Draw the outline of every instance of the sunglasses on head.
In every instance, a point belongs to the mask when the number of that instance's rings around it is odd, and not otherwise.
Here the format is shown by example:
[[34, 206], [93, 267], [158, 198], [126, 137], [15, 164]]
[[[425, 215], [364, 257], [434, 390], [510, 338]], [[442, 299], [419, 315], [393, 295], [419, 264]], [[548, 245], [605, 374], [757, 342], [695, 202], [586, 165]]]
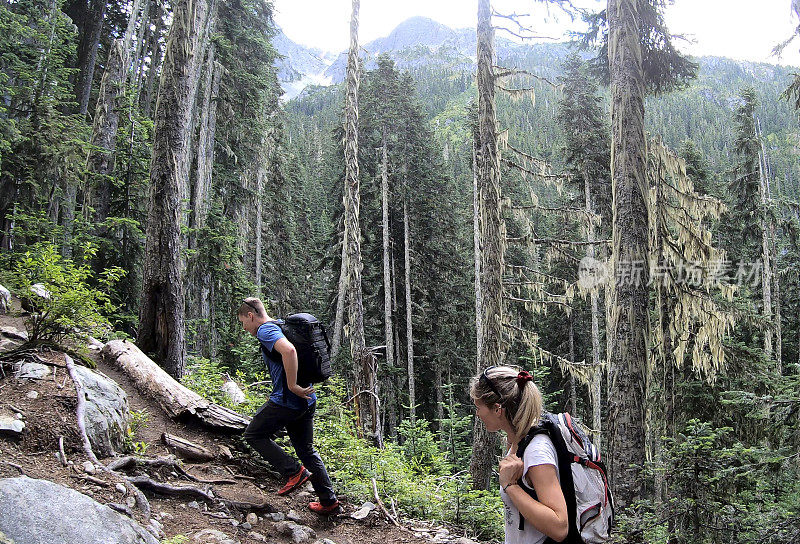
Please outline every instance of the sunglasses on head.
[[256, 315], [260, 315], [260, 312], [256, 306], [251, 303], [247, 300], [243, 300], [243, 303], [250, 307], [251, 308], [255, 311]]
[[486, 383], [493, 393], [497, 395], [498, 399], [502, 400], [502, 396], [492, 381], [488, 376], [488, 371], [491, 369], [496, 368], [496, 366], [490, 366], [485, 369], [480, 378], [479, 381]]

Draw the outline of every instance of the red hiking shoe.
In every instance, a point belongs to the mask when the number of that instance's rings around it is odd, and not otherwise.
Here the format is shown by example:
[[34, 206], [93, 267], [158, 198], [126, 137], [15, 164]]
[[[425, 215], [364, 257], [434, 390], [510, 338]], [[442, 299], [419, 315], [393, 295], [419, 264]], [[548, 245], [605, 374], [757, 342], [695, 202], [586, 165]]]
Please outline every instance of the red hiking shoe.
[[333, 503], [324, 507], [320, 502], [311, 502], [308, 506], [311, 511], [321, 515], [328, 515], [334, 513], [338, 513], [340, 509], [340, 503], [338, 500]]
[[295, 475], [291, 476], [283, 487], [282, 486], [278, 492], [278, 495], [284, 495], [289, 493], [293, 491], [307, 481], [310, 476], [310, 472], [306, 470], [302, 465], [299, 471]]

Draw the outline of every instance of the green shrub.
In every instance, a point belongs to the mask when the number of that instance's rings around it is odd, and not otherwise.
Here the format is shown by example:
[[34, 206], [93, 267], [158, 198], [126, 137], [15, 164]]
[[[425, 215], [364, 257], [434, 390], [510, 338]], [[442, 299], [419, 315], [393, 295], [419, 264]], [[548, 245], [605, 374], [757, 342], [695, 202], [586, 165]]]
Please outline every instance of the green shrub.
[[150, 417], [148, 410], [144, 409], [140, 411], [131, 410], [131, 422], [126, 432], [123, 446], [126, 452], [138, 455], [144, 455], [149, 445], [144, 440], [137, 440], [137, 433], [146, 425]]
[[[224, 375], [229, 372], [219, 362], [197, 357], [189, 357], [185, 374], [181, 381], [183, 385], [211, 401], [246, 415], [253, 415], [261, 405], [265, 404], [267, 397], [263, 393], [263, 389], [242, 387], [245, 396], [245, 403], [234, 405], [229, 398], [221, 389], [226, 380]], [[265, 381], [264, 373], [249, 376], [240, 371], [235, 371], [231, 377], [239, 384]]]
[[[392, 503], [405, 515], [416, 518], [437, 520], [460, 525], [476, 536], [485, 539], [503, 539], [503, 509], [498, 492], [472, 492], [467, 470], [461, 470], [455, 474], [445, 455], [439, 450], [434, 437], [427, 427], [427, 422], [420, 420], [413, 426], [409, 423], [401, 424], [407, 441], [402, 445], [387, 443], [384, 449], [378, 449], [357, 436], [355, 414], [346, 405], [346, 389], [341, 379], [333, 378], [319, 389], [319, 402], [315, 442], [335, 483], [337, 490], [355, 501], [373, 500], [372, 479], [375, 479], [378, 492], [389, 508]], [[412, 436], [416, 441], [415, 447], [408, 444]]]
[[[114, 283], [126, 273], [119, 266], [107, 269], [97, 276], [93, 273], [89, 262], [95, 251], [90, 245], [84, 248], [82, 261], [77, 263], [60, 255], [50, 242], [41, 242], [32, 246], [12, 262], [13, 267], [7, 275], [12, 287], [20, 297], [28, 298], [33, 308], [32, 314], [26, 325], [30, 342], [60, 342], [67, 338], [80, 338], [84, 333], [106, 338], [111, 328], [106, 316], [115, 309], [108, 294]], [[40, 297], [31, 293], [31, 285], [41, 283], [49, 294], [49, 298]]]

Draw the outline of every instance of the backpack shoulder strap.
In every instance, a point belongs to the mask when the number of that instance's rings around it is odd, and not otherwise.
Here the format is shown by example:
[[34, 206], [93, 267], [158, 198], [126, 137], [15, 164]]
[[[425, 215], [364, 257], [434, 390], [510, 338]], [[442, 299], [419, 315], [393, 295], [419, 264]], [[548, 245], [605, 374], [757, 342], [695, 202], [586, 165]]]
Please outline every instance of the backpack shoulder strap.
[[546, 434], [550, 435], [550, 430], [540, 424], [531, 428], [526, 435], [520, 441], [517, 448], [516, 454], [521, 460], [523, 457], [526, 449], [534, 437], [539, 434]]

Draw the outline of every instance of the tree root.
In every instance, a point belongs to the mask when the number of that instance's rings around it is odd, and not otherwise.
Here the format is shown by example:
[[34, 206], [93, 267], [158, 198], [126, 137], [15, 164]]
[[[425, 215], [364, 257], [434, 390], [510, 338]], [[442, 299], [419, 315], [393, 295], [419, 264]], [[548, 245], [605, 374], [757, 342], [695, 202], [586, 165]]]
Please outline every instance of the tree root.
[[146, 489], [167, 496], [184, 498], [199, 499], [210, 501], [216, 500], [212, 490], [204, 490], [197, 487], [189, 486], [175, 486], [158, 482], [146, 476], [130, 476], [126, 479], [140, 489]]
[[108, 468], [115, 471], [127, 471], [140, 466], [160, 468], [165, 467], [173, 469], [188, 480], [198, 483], [211, 484], [235, 484], [235, 480], [224, 479], [206, 480], [196, 477], [187, 471], [180, 460], [170, 457], [161, 457], [150, 459], [133, 456], [127, 456], [116, 460], [109, 464]]

